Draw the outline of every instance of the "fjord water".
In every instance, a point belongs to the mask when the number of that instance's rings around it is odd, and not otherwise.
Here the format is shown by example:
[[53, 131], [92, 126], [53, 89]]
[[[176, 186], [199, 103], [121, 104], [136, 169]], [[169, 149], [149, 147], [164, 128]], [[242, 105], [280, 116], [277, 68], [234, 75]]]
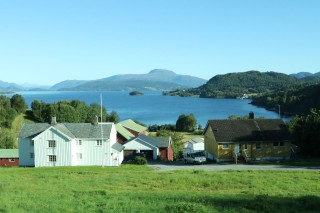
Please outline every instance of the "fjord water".
[[120, 120], [131, 119], [139, 121], [147, 125], [160, 124], [174, 124], [180, 114], [188, 114], [193, 113], [199, 124], [200, 124], [204, 127], [209, 119], [226, 119], [231, 115], [243, 116], [248, 114], [251, 111], [255, 113], [255, 117], [275, 118], [279, 117], [277, 113], [270, 111], [251, 105], [249, 99], [220, 99], [198, 98], [187, 97], [163, 96], [160, 91], [146, 91], [144, 96], [130, 96], [128, 91], [85, 92], [73, 92], [51, 91], [49, 92], [23, 92], [19, 93], [24, 97], [29, 107], [30, 107], [33, 100], [40, 100], [48, 103], [52, 103], [64, 100], [80, 100], [86, 102], [87, 104], [96, 103], [100, 103], [100, 94], [102, 94], [102, 101], [108, 112], [115, 111], [119, 114]]

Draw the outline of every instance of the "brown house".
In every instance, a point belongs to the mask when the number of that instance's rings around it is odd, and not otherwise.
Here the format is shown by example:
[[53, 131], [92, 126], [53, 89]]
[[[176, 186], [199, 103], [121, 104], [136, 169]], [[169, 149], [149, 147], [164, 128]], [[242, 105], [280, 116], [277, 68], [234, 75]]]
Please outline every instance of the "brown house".
[[292, 153], [291, 142], [291, 136], [287, 128], [281, 119], [251, 119], [247, 120], [209, 120], [204, 131], [204, 136], [205, 150], [209, 159], [213, 159], [218, 162], [223, 161], [234, 161], [237, 163], [238, 160], [243, 159], [247, 162], [251, 160], [274, 160], [289, 159]]
[[19, 166], [19, 154], [18, 149], [0, 149], [0, 166]]

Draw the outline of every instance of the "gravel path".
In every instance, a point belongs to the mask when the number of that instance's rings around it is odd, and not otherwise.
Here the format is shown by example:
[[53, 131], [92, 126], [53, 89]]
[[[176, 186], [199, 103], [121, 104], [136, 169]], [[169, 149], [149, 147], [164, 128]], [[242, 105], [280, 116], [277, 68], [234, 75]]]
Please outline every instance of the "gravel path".
[[198, 170], [215, 171], [236, 170], [270, 170], [274, 171], [276, 170], [281, 171], [279, 170], [292, 171], [320, 171], [320, 166], [314, 167], [300, 167], [296, 166], [274, 165], [259, 165], [241, 164], [235, 165], [237, 164], [210, 164], [198, 165], [186, 164], [179, 162], [169, 163], [153, 162], [149, 162], [147, 166], [155, 169], [155, 171], [160, 171], [158, 172], [164, 171], [185, 170], [194, 170], [194, 169]]

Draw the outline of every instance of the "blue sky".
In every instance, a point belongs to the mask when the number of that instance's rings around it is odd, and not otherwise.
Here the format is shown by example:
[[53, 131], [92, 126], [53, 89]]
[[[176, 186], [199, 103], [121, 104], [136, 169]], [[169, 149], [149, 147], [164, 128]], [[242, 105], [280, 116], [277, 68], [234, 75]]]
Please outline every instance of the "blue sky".
[[207, 79], [219, 74], [252, 70], [281, 72], [289, 74], [303, 71], [314, 72], [320, 71], [320, 0], [175, 0], [104, 0], [100, 1], [90, 0], [85, 1], [75, 0], [50, 0], [42, 1], [0, 0], [0, 80], [9, 82], [22, 83], [28, 82], [43, 85], [51, 85], [67, 79], [89, 80], [103, 78], [114, 75], [131, 73], [136, 74], [146, 73], [155, 68], [169, 69], [179, 74], [192, 75]]

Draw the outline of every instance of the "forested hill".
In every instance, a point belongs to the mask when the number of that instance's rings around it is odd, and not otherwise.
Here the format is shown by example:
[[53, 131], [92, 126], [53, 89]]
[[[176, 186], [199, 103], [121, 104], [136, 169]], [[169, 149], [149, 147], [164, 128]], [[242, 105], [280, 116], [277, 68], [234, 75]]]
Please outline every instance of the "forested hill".
[[267, 93], [254, 97], [253, 96], [252, 104], [259, 106], [262, 106], [268, 109], [273, 110], [278, 110], [278, 106], [280, 105], [281, 112], [285, 114], [293, 115], [297, 114], [300, 115], [309, 113], [312, 108], [316, 109], [320, 109], [320, 83], [311, 85], [289, 86], [287, 88], [275, 91], [271, 93]]
[[273, 91], [289, 85], [295, 85], [300, 84], [300, 80], [285, 74], [273, 72], [247, 71], [249, 72], [235, 73], [231, 73], [223, 75], [217, 75], [212, 78], [205, 84], [197, 88], [190, 89], [186, 90], [177, 90], [170, 92], [164, 94], [167, 95], [193, 96], [197, 95], [201, 97], [212, 98], [235, 98], [243, 96], [245, 94], [253, 94]]

